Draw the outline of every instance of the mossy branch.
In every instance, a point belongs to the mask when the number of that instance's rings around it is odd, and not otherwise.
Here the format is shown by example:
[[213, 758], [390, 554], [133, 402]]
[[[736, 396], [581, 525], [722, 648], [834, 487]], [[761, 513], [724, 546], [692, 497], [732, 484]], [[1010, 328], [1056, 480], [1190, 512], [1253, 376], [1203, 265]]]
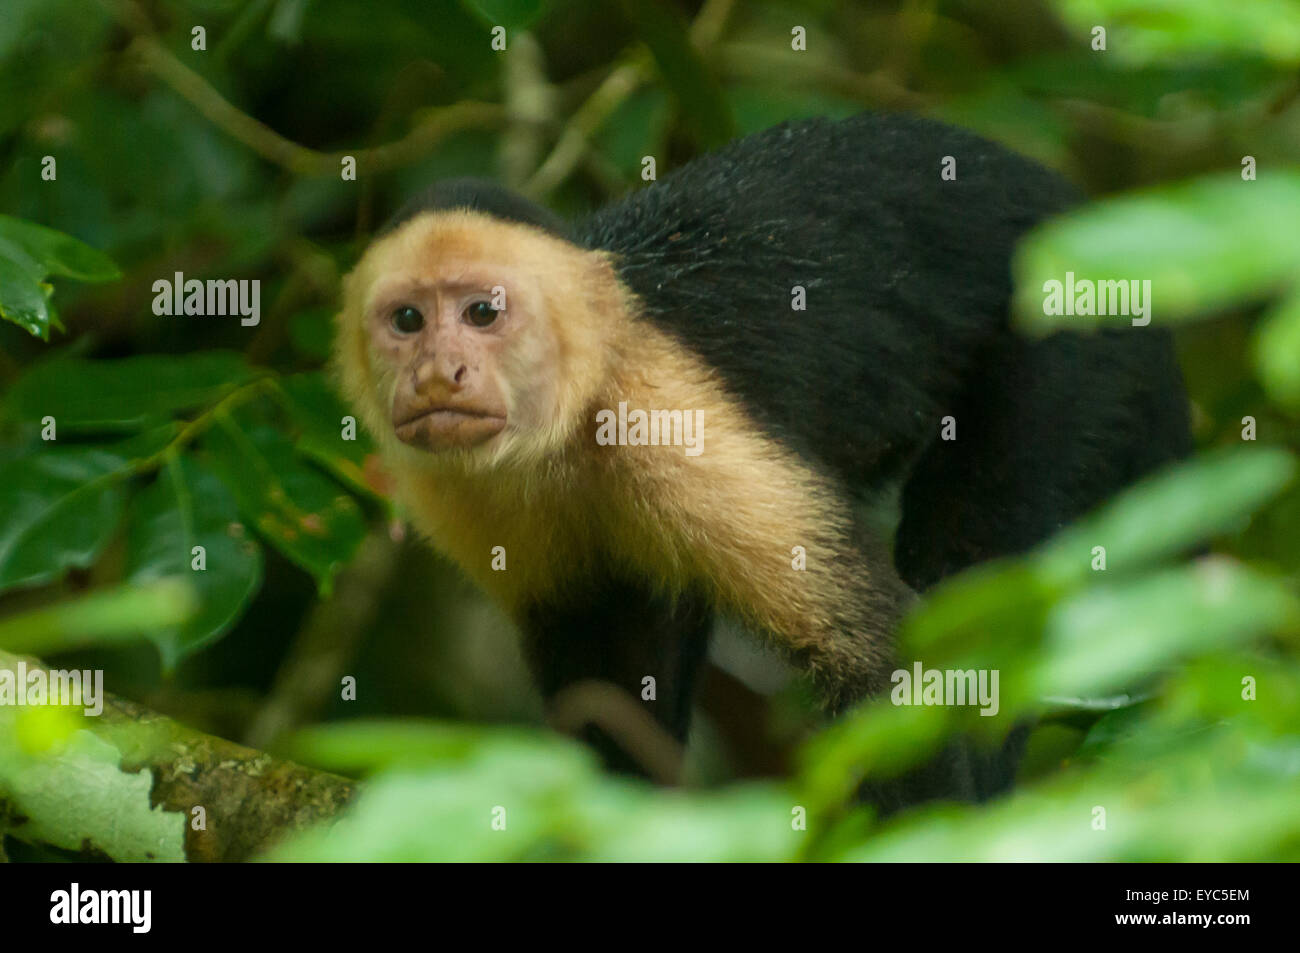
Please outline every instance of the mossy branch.
[[[260, 853], [282, 837], [332, 817], [354, 797], [355, 784], [343, 777], [307, 768], [191, 729], [132, 702], [108, 694], [99, 717], [80, 717], [80, 709], [0, 707], [0, 828], [16, 839], [71, 851], [87, 859], [142, 860], [241, 861]], [[15, 671], [22, 661], [29, 672], [44, 668], [40, 662], [0, 651], [0, 668]], [[69, 730], [59, 731], [60, 720]]]

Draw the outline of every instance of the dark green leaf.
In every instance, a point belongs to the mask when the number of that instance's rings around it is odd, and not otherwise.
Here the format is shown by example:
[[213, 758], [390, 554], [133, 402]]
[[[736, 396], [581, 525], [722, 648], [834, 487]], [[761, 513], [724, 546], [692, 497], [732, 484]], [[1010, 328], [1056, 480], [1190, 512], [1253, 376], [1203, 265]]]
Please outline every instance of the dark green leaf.
[[211, 452], [215, 469], [234, 494], [242, 515], [271, 545], [314, 576], [321, 594], [329, 594], [334, 574], [351, 558], [366, 532], [365, 520], [356, 502], [340, 486], [299, 457], [289, 440], [273, 428], [245, 424], [224, 413], [203, 440]]
[[5, 405], [9, 416], [32, 424], [47, 416], [53, 416], [61, 432], [96, 432], [138, 429], [169, 415], [209, 405], [255, 376], [254, 370], [236, 352], [206, 351], [180, 355], [145, 355], [110, 361], [59, 358], [41, 363], [22, 377], [10, 392]]
[[4, 257], [4, 249], [0, 247], [0, 317], [19, 325], [33, 335], [47, 341], [52, 318], [48, 303], [50, 288], [38, 279], [33, 279], [18, 261]]
[[[339, 398], [322, 372], [309, 372], [284, 377], [280, 383], [289, 400], [293, 420], [300, 432], [296, 446], [299, 452], [315, 461], [354, 490], [375, 496], [375, 489], [367, 483], [365, 473], [366, 459], [376, 451], [372, 442], [355, 419], [355, 415]], [[355, 439], [344, 439], [343, 417], [352, 417]]]
[[71, 567], [89, 567], [111, 537], [120, 520], [124, 503], [120, 477], [127, 465], [126, 459], [102, 449], [53, 450], [14, 460], [0, 468], [0, 589], [21, 585], [49, 582]]
[[[148, 636], [158, 646], [165, 668], [170, 669], [182, 658], [223, 635], [237, 619], [261, 584], [263, 563], [260, 546], [240, 521], [235, 501], [220, 479], [189, 456], [170, 457], [155, 482], [135, 499], [131, 513], [127, 555], [127, 570], [130, 581], [142, 584], [154, 579], [176, 577], [189, 581], [198, 598], [197, 612], [183, 624], [151, 628]], [[205, 569], [194, 569], [195, 546], [204, 548]]]
[[1103, 756], [1118, 743], [1129, 737], [1138, 729], [1144, 726], [1145, 712], [1141, 707], [1131, 706], [1111, 711], [1099, 718], [1088, 731], [1077, 751], [1077, 756], [1082, 757]]
[[40, 265], [45, 275], [71, 278], [83, 282], [100, 282], [116, 280], [122, 275], [112, 260], [101, 252], [73, 237], [52, 229], [6, 215], [0, 215], [0, 239], [22, 249], [30, 259]]
[[48, 340], [49, 328], [56, 321], [47, 305], [50, 290], [45, 281], [49, 276], [64, 277], [86, 282], [113, 281], [121, 276], [113, 262], [104, 254], [69, 235], [10, 216], [0, 215], [0, 317], [18, 324], [35, 336]]

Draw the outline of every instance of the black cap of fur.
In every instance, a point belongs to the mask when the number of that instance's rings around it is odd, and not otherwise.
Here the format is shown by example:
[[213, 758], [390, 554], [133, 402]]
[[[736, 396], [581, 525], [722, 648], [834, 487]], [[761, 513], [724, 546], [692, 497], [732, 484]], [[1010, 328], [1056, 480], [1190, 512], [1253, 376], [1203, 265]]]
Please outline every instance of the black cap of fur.
[[466, 209], [483, 213], [504, 221], [523, 224], [535, 227], [562, 238], [569, 238], [569, 229], [564, 220], [547, 209], [493, 182], [472, 178], [458, 178], [437, 183], [410, 199], [385, 225], [381, 232], [392, 231], [421, 213], [427, 211]]

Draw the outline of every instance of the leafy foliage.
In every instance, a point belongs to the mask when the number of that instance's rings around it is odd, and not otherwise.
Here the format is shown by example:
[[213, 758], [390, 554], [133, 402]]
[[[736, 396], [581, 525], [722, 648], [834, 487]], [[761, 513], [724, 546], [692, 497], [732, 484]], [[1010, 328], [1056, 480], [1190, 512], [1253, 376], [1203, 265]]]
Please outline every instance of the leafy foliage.
[[1236, 54], [1265, 57], [1286, 64], [1300, 63], [1300, 10], [1287, 0], [1266, 0], [1239, 8], [1228, 7], [1213, 0], [1055, 0], [1066, 21], [1084, 30], [1099, 24], [1112, 24], [1115, 46], [1126, 60], [1141, 62], [1182, 57]]
[[[357, 701], [337, 702], [277, 746], [303, 762], [367, 778], [359, 803], [339, 823], [281, 844], [270, 860], [668, 860], [1300, 860], [1300, 382], [1299, 19], [1287, 0], [1054, 0], [1046, 5], [843, 3], [705, 3], [690, 25], [663, 5], [633, 0], [394, 0], [379, 6], [332, 0], [235, 5], [183, 0], [147, 5], [157, 23], [120, 19], [121, 4], [12, 0], [0, 25], [0, 239], [0, 648], [105, 668], [111, 690], [165, 699], [187, 719], [231, 737], [290, 702], [278, 680], [304, 667], [285, 644], [335, 624], [356, 636], [309, 660], [358, 679]], [[397, 575], [343, 585], [364, 538], [392, 515], [364, 433], [354, 431], [324, 369], [339, 278], [388, 207], [435, 177], [493, 174], [567, 214], [641, 185], [642, 157], [656, 156], [660, 175], [706, 146], [798, 115], [845, 115], [865, 106], [923, 111], [998, 139], [1065, 171], [1100, 197], [1027, 236], [1014, 262], [1016, 321], [1025, 334], [1092, 333], [1102, 320], [1044, 313], [1044, 282], [1063, 277], [1151, 281], [1154, 326], [1174, 326], [1192, 403], [1199, 455], [1133, 488], [1026, 554], [947, 579], [905, 624], [903, 653], [929, 667], [1000, 672], [998, 713], [876, 701], [827, 726], [808, 714], [797, 689], [774, 693], [770, 719], [748, 739], [767, 750], [796, 737], [793, 769], [741, 783], [725, 764], [740, 755], [707, 724], [694, 744], [700, 783], [671, 793], [605, 775], [583, 749], [535, 726], [473, 727], [471, 721], [537, 721], [496, 617], [416, 547], [401, 550]], [[59, 709], [0, 710], [0, 790], [99, 777], [104, 801], [126, 802], [132, 833], [178, 846], [176, 820], [151, 813], [141, 781]], [[881, 820], [857, 802], [859, 786], [898, 775], [959, 736], [998, 740], [1016, 725], [1033, 726], [1017, 791], [992, 805], [937, 805]], [[151, 314], [152, 282], [176, 274], [261, 279], [262, 323]], [[48, 842], [75, 847], [92, 812], [77, 804]], [[356, 182], [337, 175], [340, 154], [359, 156]], [[792, 19], [807, 29], [807, 50], [790, 49]], [[207, 26], [208, 49], [192, 49], [189, 23]], [[496, 26], [506, 28], [505, 54], [488, 43]]]
[[[3, 410], [18, 432], [28, 432], [31, 450], [7, 462], [0, 473], [5, 492], [0, 497], [0, 589], [54, 581], [70, 569], [90, 566], [118, 534], [125, 535], [125, 578], [138, 584], [165, 578], [185, 579], [193, 588], [200, 608], [181, 625], [146, 629], [167, 668], [230, 630], [263, 582], [262, 543], [270, 545], [312, 574], [321, 593], [328, 593], [334, 576], [353, 554], [365, 531], [362, 505], [313, 461], [326, 460], [358, 477], [366, 438], [345, 439], [346, 417], [319, 372], [283, 378], [254, 370], [237, 354], [213, 351], [183, 356], [138, 356], [115, 361], [55, 360], [38, 364], [11, 389]], [[298, 439], [309, 439], [314, 457], [295, 449]], [[74, 446], [60, 446], [59, 432], [75, 434]]]
[[49, 300], [53, 288], [46, 283], [47, 277], [56, 276], [87, 282], [110, 281], [120, 277], [118, 269], [104, 254], [72, 237], [48, 228], [5, 215], [0, 215], [0, 318], [13, 322], [43, 340], [48, 340], [50, 326], [61, 327]]

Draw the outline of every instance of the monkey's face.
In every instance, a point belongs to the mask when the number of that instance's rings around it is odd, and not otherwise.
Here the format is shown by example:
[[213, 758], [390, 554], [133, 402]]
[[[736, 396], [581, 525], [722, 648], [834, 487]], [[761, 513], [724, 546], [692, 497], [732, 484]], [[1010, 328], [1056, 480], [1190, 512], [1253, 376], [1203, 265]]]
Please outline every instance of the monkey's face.
[[398, 440], [429, 452], [479, 446], [505, 431], [510, 415], [506, 383], [499, 371], [509, 362], [506, 352], [518, 336], [516, 325], [523, 319], [519, 306], [506, 307], [511, 296], [499, 277], [479, 274], [473, 263], [444, 261], [434, 273], [389, 275], [373, 289], [367, 309], [366, 320], [373, 347], [394, 377], [390, 413], [391, 425]]
[[[374, 244], [349, 278], [340, 337], [340, 357], [347, 387], [365, 405], [370, 427], [385, 427], [399, 442], [422, 453], [482, 464], [522, 455], [534, 458], [557, 450], [579, 422], [580, 404], [592, 373], [582, 358], [593, 336], [586, 292], [575, 293], [576, 275], [592, 268], [587, 252], [537, 231], [466, 212], [424, 214]], [[361, 347], [349, 354], [345, 337], [360, 332]], [[348, 366], [363, 359], [364, 369]]]

